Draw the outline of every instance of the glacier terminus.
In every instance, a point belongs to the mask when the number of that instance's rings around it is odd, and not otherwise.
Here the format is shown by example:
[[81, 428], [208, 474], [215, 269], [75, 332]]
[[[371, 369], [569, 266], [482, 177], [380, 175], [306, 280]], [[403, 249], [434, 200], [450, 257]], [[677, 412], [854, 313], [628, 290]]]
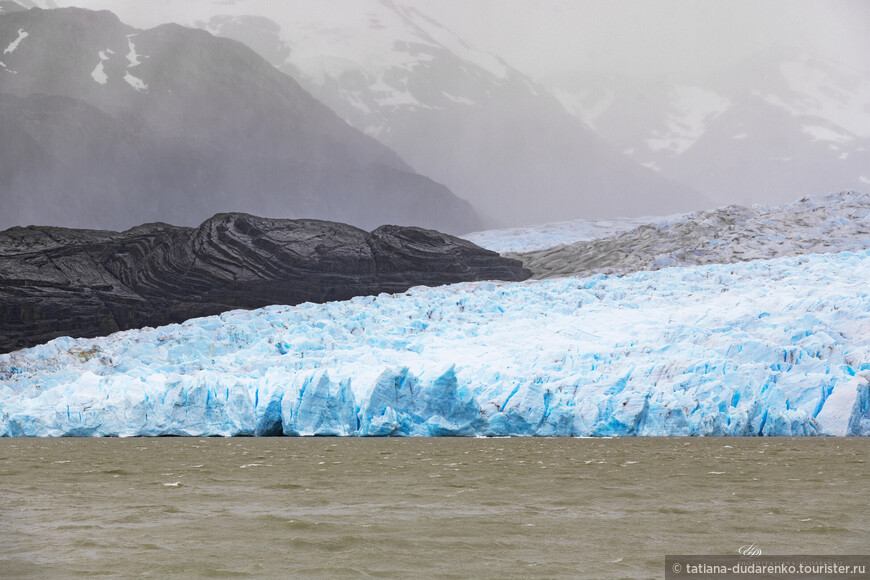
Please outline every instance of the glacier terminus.
[[474, 282], [334, 302], [231, 312], [153, 329], [131, 330], [96, 339], [60, 338], [33, 348], [0, 355], [0, 436], [263, 436], [267, 435], [336, 436], [719, 436], [870, 435], [870, 250], [638, 272], [620, 277], [575, 277], [514, 283]]

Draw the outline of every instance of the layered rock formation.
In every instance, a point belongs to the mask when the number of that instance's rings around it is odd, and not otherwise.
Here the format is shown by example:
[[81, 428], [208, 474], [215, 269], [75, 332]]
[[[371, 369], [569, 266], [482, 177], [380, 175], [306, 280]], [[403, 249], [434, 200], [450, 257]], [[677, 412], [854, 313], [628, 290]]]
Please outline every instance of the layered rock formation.
[[255, 308], [273, 304], [293, 304], [347, 299], [357, 295], [400, 292], [417, 285], [436, 285], [484, 279], [523, 280], [531, 274], [516, 261], [504, 258], [464, 240], [431, 230], [385, 225], [369, 233], [349, 225], [315, 220], [277, 220], [232, 213], [218, 214], [195, 229], [158, 223], [142, 225], [121, 233], [48, 227], [13, 228], [0, 233], [0, 351], [4, 352], [38, 344], [59, 336], [91, 337], [131, 328], [162, 325], [237, 308]]

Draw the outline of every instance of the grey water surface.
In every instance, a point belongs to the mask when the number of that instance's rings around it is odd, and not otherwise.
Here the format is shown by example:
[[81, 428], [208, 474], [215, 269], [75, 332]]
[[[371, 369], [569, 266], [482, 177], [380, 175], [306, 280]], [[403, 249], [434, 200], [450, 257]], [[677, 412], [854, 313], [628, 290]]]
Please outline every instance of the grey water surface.
[[55, 577], [510, 578], [662, 578], [665, 554], [736, 554], [742, 546], [754, 544], [766, 554], [861, 554], [870, 552], [870, 440], [855, 438], [694, 439], [680, 438], [610, 439], [355, 439], [308, 438], [230, 439], [161, 438], [157, 439], [0, 439], [0, 577]]

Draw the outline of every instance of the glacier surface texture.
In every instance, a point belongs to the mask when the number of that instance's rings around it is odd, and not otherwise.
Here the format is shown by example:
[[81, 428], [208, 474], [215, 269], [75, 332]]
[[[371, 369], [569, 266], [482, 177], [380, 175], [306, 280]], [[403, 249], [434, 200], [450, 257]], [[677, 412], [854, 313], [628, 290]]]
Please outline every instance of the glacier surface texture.
[[[595, 229], [580, 222], [574, 232], [591, 234], [588, 240], [517, 254], [508, 251], [508, 256], [520, 259], [536, 278], [622, 274], [644, 270], [656, 270], [667, 267], [730, 263], [818, 253], [855, 252], [870, 248], [870, 194], [854, 191], [845, 191], [821, 196], [810, 196], [789, 204], [771, 207], [755, 205], [751, 207], [731, 206], [669, 217], [622, 232], [614, 229], [627, 222], [610, 221]], [[558, 223], [529, 229], [526, 240], [557, 240]], [[471, 240], [479, 236], [492, 247], [509, 247], [510, 233], [496, 231], [468, 236]], [[516, 247], [522, 243], [524, 237], [516, 235]]]
[[517, 283], [469, 283], [328, 303], [232, 312], [154, 329], [127, 331], [96, 339], [58, 339], [40, 346], [0, 356], [0, 436], [267, 435], [470, 435], [608, 436], [647, 435], [870, 435], [870, 251], [644, 271], [622, 277], [569, 278]]

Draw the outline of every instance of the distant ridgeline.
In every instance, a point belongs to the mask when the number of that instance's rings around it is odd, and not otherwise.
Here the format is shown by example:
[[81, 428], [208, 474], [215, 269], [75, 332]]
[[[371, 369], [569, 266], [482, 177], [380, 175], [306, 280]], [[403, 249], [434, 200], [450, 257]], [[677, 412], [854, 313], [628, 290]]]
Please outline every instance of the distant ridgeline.
[[93, 337], [125, 329], [163, 325], [238, 308], [256, 308], [272, 304], [294, 304], [347, 299], [359, 295], [400, 292], [417, 285], [437, 285], [476, 280], [524, 280], [532, 274], [517, 262], [463, 240], [431, 230], [409, 227], [383, 226], [369, 233], [349, 225], [315, 220], [273, 220], [242, 214], [219, 214], [194, 229], [158, 223], [139, 226], [123, 233], [43, 227], [13, 228], [0, 233], [0, 353], [35, 345], [60, 336]]

